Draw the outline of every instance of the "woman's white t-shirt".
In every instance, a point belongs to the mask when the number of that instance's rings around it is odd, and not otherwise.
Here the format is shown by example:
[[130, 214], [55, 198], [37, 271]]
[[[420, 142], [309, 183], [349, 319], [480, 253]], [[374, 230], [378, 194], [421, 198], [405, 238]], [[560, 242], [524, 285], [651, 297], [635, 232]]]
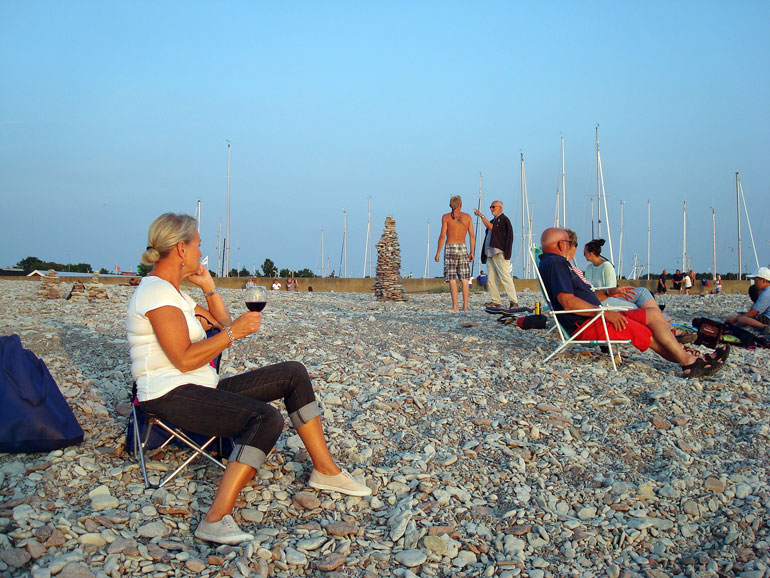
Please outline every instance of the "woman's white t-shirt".
[[127, 312], [126, 323], [130, 353], [132, 374], [137, 384], [137, 396], [140, 402], [161, 397], [180, 385], [192, 383], [210, 387], [216, 387], [219, 377], [214, 367], [208, 364], [183, 374], [170, 362], [159, 343], [146, 313], [163, 306], [171, 306], [179, 308], [183, 313], [186, 321], [191, 342], [197, 342], [206, 338], [205, 332], [195, 315], [195, 302], [188, 294], [177, 291], [173, 285], [159, 277], [149, 276], [143, 278], [130, 299]]
[[692, 286], [692, 281], [689, 275], [687, 274], [685, 274], [683, 279], [685, 288], [691, 288]]

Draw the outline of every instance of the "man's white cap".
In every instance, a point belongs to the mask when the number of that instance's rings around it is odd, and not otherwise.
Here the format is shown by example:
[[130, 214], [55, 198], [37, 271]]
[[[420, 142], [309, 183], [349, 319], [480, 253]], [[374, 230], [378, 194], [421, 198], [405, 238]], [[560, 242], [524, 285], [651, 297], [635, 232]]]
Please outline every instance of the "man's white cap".
[[752, 278], [758, 278], [756, 277], [762, 278], [770, 282], [770, 268], [766, 267], [760, 267], [757, 272], [752, 275], [748, 275], [747, 277]]

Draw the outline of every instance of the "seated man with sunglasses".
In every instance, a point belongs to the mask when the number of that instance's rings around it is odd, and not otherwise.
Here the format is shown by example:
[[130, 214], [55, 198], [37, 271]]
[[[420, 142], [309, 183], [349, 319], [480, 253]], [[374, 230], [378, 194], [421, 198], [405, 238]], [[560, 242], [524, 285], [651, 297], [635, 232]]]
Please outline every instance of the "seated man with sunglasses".
[[[544, 284], [552, 301], [553, 308], [558, 311], [576, 310], [575, 314], [559, 315], [560, 322], [570, 334], [576, 333], [595, 313], [578, 310], [596, 309], [602, 304], [596, 293], [606, 292], [607, 296], [620, 297], [633, 290], [633, 287], [614, 287], [593, 292], [590, 286], [578, 277], [570, 267], [568, 257], [574, 246], [566, 230], [558, 228], [549, 228], [544, 231], [541, 237], [542, 254], [539, 269]], [[722, 368], [729, 352], [728, 346], [722, 346], [709, 356], [697, 357], [682, 347], [671, 332], [669, 325], [659, 310], [647, 309], [635, 309], [623, 311], [608, 311], [604, 313], [609, 338], [615, 340], [629, 340], [640, 351], [651, 349], [667, 360], [681, 364], [684, 378], [699, 377], [712, 374]], [[594, 322], [581, 333], [581, 340], [602, 340], [607, 338], [602, 323]]]

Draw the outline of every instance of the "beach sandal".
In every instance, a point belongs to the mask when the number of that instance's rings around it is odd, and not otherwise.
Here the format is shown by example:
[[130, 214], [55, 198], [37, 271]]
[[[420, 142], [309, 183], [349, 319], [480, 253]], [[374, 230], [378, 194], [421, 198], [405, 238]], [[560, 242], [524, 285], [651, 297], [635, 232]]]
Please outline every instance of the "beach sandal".
[[713, 353], [706, 356], [709, 360], [717, 363], [722, 364], [728, 359], [730, 351], [730, 346], [727, 344], [721, 344], [715, 349]]
[[677, 341], [681, 344], [688, 344], [694, 342], [697, 337], [697, 333], [685, 331], [677, 328], [673, 328], [672, 332]]
[[683, 378], [697, 378], [711, 375], [720, 369], [722, 365], [713, 364], [701, 357], [697, 357], [695, 362], [686, 366], [684, 365], [680, 366], [683, 372], [688, 372], [683, 374]]

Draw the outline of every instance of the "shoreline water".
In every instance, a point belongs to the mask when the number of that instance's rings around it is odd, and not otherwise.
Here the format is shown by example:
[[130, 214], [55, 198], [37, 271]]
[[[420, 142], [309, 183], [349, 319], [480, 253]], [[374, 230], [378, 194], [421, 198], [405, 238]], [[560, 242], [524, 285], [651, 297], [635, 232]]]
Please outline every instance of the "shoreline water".
[[[555, 345], [545, 331], [503, 326], [482, 310], [485, 293], [471, 293], [471, 313], [450, 314], [448, 295], [415, 294], [405, 303], [380, 303], [364, 293], [270, 293], [261, 338], [239, 341], [223, 358], [223, 376], [276, 361], [297, 360], [306, 363], [323, 406], [327, 436], [335, 458], [375, 486], [372, 498], [339, 498], [306, 487], [310, 466], [295, 433], [287, 427], [266, 465], [238, 500], [235, 515], [242, 527], [257, 535], [255, 542], [236, 547], [218, 547], [195, 540], [191, 533], [212, 497], [218, 471], [197, 466], [163, 490], [145, 491], [136, 461], [120, 448], [127, 418], [121, 416], [130, 393], [130, 374], [124, 324], [125, 306], [133, 288], [105, 284], [107, 300], [92, 302], [40, 298], [35, 285], [0, 280], [0, 335], [15, 334], [46, 363], [86, 433], [83, 444], [47, 454], [0, 455], [0, 573], [40, 576], [79, 571], [82, 576], [152, 575], [391, 576], [763, 576], [770, 565], [770, 496], [768, 450], [770, 439], [770, 352], [734, 348], [725, 370], [706, 380], [684, 380], [678, 367], [653, 355], [624, 348], [620, 372], [614, 373], [607, 358], [590, 350], [575, 350], [544, 364], [539, 362]], [[721, 318], [749, 305], [745, 295], [685, 296], [668, 294], [660, 299], [675, 322], [689, 323], [694, 316]], [[241, 290], [223, 288], [222, 293], [234, 313], [244, 312]], [[531, 306], [540, 294], [522, 289], [519, 303]]]

